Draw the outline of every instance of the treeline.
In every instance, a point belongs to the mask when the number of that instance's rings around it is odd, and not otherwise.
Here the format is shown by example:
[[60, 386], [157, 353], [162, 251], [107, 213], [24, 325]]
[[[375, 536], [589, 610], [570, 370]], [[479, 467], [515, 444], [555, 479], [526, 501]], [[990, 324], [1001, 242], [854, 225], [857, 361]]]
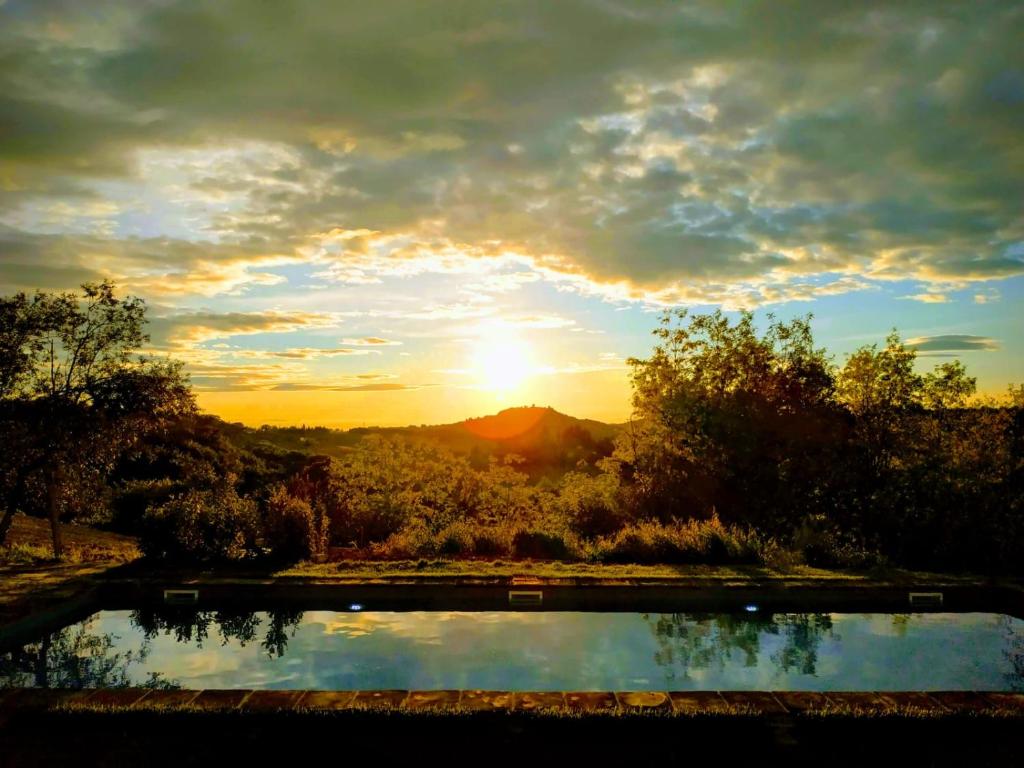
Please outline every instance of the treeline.
[[63, 519], [74, 517], [137, 536], [148, 557], [181, 562], [269, 559], [284, 561], [342, 556], [412, 558], [456, 556], [552, 558], [631, 563], [757, 563], [865, 567], [883, 563], [934, 570], [1020, 571], [1024, 556], [1024, 387], [1012, 388], [1006, 401], [978, 401], [974, 382], [959, 361], [943, 362], [924, 375], [915, 372], [916, 354], [893, 333], [883, 347], [863, 346], [840, 366], [814, 344], [808, 317], [757, 328], [752, 315], [666, 313], [650, 357], [631, 361], [635, 417], [618, 435], [611, 456], [579, 461], [579, 467], [557, 476], [530, 471], [515, 455], [481, 457], [419, 439], [368, 435], [334, 456], [310, 456], [197, 413], [179, 366], [133, 356], [144, 341], [142, 303], [114, 296], [111, 285], [88, 286], [82, 296], [16, 296], [0, 302], [0, 409], [5, 447], [0, 472], [4, 509], [0, 532], [15, 510]]

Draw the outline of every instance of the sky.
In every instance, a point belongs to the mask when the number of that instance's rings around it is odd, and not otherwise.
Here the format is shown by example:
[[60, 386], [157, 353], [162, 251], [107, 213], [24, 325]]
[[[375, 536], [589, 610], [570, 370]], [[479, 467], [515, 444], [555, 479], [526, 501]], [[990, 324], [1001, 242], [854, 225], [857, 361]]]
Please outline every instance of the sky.
[[601, 0], [316, 2], [0, 0], [0, 292], [73, 289], [84, 281], [108, 279], [149, 304], [151, 351], [184, 360], [203, 409], [248, 424], [394, 425], [448, 422], [522, 404], [548, 405], [577, 416], [621, 422], [631, 411], [627, 358], [648, 354], [659, 312], [670, 307], [795, 316], [813, 312], [815, 337], [841, 362], [854, 348], [880, 342], [893, 327], [920, 350], [921, 369], [958, 356], [993, 396], [1024, 377], [1024, 6], [1017, 2], [658, 2]]

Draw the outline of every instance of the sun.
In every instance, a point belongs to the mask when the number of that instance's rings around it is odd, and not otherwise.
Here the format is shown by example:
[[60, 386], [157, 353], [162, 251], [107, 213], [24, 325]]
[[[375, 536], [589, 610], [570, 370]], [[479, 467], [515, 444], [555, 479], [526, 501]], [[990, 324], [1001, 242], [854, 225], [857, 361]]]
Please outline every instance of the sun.
[[520, 387], [533, 371], [533, 364], [529, 345], [516, 334], [500, 329], [485, 329], [474, 346], [472, 354], [472, 365], [473, 371], [481, 387], [494, 391], [509, 391]]

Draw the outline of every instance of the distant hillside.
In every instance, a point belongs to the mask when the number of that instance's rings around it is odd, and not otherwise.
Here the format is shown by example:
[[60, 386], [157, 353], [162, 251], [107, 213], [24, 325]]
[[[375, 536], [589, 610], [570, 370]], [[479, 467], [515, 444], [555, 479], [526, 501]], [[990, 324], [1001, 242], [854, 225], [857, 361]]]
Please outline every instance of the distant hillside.
[[228, 436], [237, 443], [251, 446], [257, 442], [268, 442], [282, 449], [337, 456], [351, 449], [369, 435], [391, 436], [437, 443], [456, 453], [468, 455], [475, 464], [484, 465], [492, 458], [500, 459], [512, 453], [525, 459], [521, 469], [536, 477], [564, 472], [582, 462], [590, 464], [611, 453], [615, 437], [623, 426], [586, 419], [578, 419], [546, 407], [518, 407], [504, 410], [496, 414], [450, 424], [381, 428], [358, 428], [345, 431], [318, 427], [262, 427], [256, 430], [228, 424]]

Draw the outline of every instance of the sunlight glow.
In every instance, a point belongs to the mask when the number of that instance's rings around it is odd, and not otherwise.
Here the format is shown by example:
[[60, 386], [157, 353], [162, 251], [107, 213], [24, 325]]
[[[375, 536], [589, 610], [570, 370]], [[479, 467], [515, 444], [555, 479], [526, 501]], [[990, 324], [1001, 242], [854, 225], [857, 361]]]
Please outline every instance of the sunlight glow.
[[486, 327], [481, 329], [481, 333], [472, 350], [472, 369], [476, 379], [482, 388], [494, 391], [509, 391], [520, 387], [535, 370], [529, 345], [515, 333], [504, 328]]

